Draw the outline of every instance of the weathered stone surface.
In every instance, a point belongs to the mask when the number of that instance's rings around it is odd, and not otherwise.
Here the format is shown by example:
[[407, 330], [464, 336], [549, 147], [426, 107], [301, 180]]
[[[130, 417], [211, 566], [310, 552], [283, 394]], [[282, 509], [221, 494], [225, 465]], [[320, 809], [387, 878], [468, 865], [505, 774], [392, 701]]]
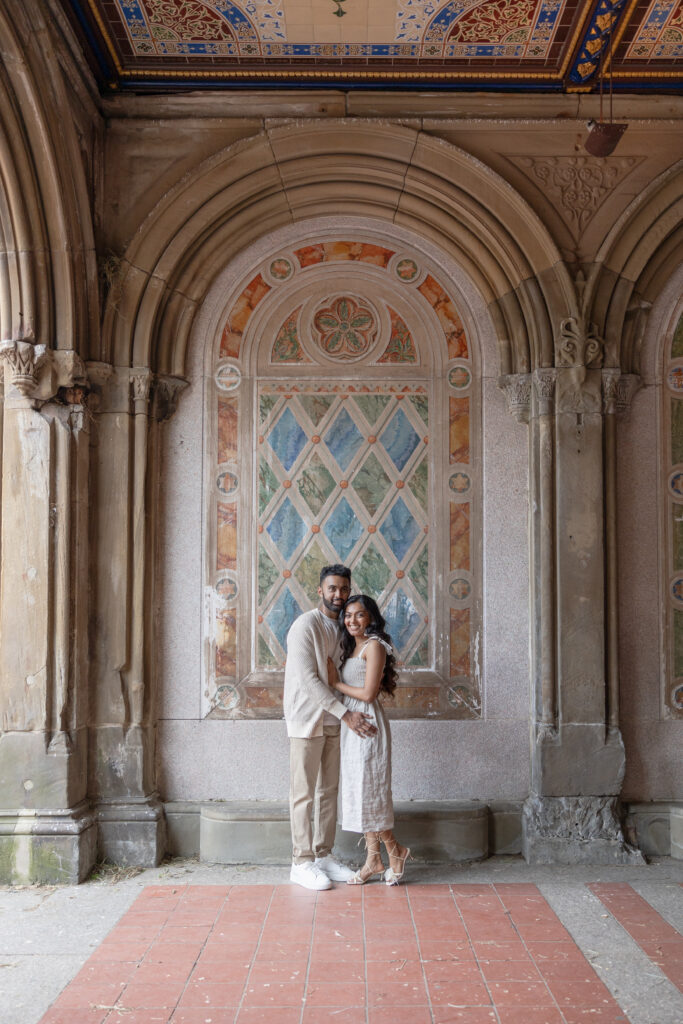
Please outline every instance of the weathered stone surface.
[[625, 753], [622, 739], [618, 731], [605, 736], [604, 724], [577, 723], [563, 725], [557, 730], [540, 730], [532, 748], [532, 790], [540, 796], [557, 797], [616, 795], [620, 792], [625, 766]]
[[[291, 861], [291, 837], [288, 805], [270, 802], [222, 804], [218, 802], [201, 807], [200, 828], [200, 860], [214, 863], [244, 863], [281, 864]], [[483, 859], [489, 855], [489, 810], [483, 803], [416, 802], [395, 804], [395, 832], [417, 860], [440, 863]], [[346, 861], [358, 860], [358, 835], [337, 830], [335, 852]]]
[[84, 803], [70, 811], [59, 811], [30, 814], [25, 811], [18, 815], [8, 812], [0, 812], [0, 883], [5, 884], [18, 884], [79, 883], [87, 877], [96, 859], [97, 845], [97, 831], [94, 819], [86, 803]]
[[683, 806], [678, 805], [671, 808], [670, 817], [670, 855], [676, 859], [683, 860]]
[[110, 804], [100, 803], [97, 808], [98, 836], [98, 856], [111, 863], [122, 865], [154, 866], [160, 863], [166, 848], [166, 831], [162, 805], [153, 797], [146, 801]]
[[523, 814], [523, 853], [528, 862], [534, 864], [570, 864], [581, 863], [610, 864], [643, 863], [642, 853], [625, 842], [618, 814], [617, 798], [605, 797], [573, 797], [551, 798], [530, 797], [525, 803]]

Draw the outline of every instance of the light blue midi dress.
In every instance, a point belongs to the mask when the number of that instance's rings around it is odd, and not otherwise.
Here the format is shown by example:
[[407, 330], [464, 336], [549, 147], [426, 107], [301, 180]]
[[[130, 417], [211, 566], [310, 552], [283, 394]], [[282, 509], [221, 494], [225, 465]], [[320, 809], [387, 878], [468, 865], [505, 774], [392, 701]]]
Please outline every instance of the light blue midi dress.
[[[371, 737], [362, 737], [344, 726], [341, 735], [341, 826], [343, 830], [360, 833], [393, 828], [394, 816], [391, 789], [391, 736], [388, 721], [381, 703], [378, 699], [369, 703], [344, 694], [339, 698], [351, 711], [360, 711], [370, 716], [377, 728], [377, 733]], [[359, 656], [347, 660], [342, 669], [341, 678], [346, 685], [362, 689], [365, 683], [366, 660]], [[391, 647], [378, 637], [368, 639], [362, 650], [370, 643], [379, 642], [391, 653]]]

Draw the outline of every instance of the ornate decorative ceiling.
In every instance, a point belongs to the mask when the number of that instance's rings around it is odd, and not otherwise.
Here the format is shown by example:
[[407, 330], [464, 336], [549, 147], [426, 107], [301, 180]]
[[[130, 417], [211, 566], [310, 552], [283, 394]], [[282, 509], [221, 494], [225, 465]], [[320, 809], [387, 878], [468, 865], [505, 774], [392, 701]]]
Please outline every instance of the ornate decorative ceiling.
[[103, 89], [276, 84], [492, 89], [590, 91], [597, 89], [599, 64], [612, 69], [614, 89], [670, 91], [680, 87], [683, 71], [683, 0], [61, 0], [76, 27]]

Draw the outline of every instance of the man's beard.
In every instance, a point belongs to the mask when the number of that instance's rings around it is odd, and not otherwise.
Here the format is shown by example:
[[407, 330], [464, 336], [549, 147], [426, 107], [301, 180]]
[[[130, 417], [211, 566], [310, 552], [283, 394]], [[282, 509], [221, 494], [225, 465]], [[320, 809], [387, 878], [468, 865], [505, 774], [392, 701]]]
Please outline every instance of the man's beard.
[[344, 603], [337, 605], [322, 597], [322, 602], [325, 608], [329, 611], [334, 613], [338, 617], [339, 613], [340, 613]]

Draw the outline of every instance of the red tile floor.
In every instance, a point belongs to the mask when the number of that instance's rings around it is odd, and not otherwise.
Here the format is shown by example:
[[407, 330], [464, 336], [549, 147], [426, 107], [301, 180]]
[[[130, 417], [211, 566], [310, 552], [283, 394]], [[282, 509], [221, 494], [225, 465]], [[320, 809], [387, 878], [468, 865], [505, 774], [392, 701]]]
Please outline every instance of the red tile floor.
[[[531, 1024], [628, 1023], [625, 1015], [534, 884], [415, 884], [392, 888], [374, 882], [363, 887], [338, 886], [327, 892], [313, 893], [291, 885], [147, 886], [44, 1016], [40, 1024], [265, 1024]], [[682, 939], [628, 884], [589, 886], [653, 960], [679, 985]]]

